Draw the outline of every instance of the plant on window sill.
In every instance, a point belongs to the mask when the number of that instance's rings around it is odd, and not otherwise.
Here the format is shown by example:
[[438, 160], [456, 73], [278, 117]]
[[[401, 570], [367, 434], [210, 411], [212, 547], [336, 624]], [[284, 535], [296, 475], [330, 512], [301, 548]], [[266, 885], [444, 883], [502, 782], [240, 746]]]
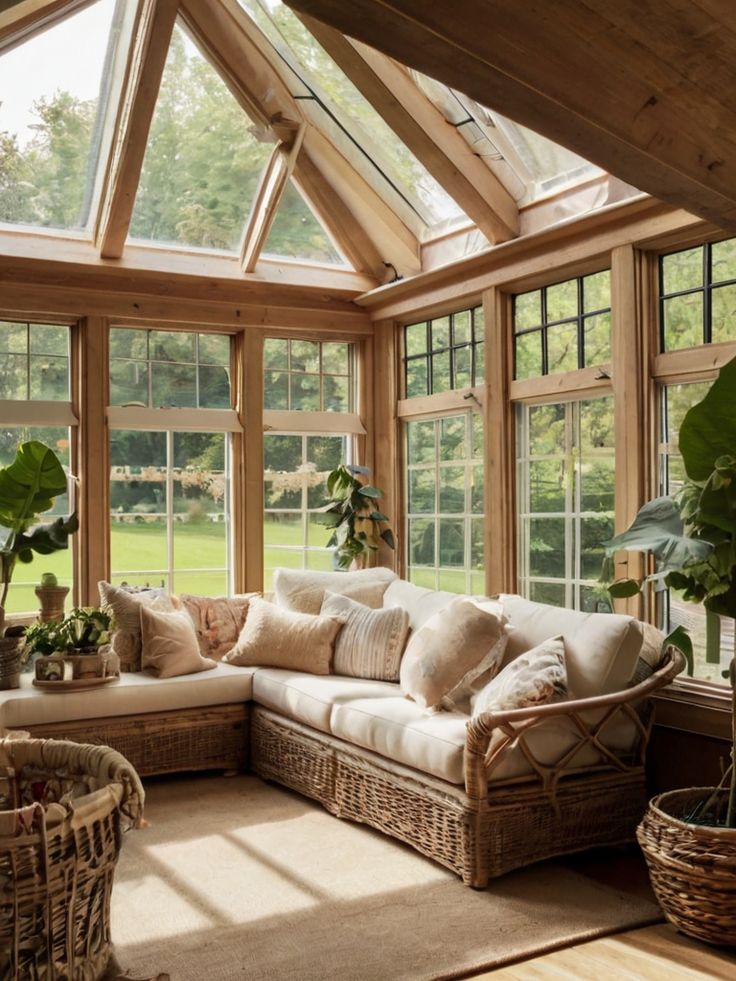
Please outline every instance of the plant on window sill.
[[384, 493], [368, 482], [370, 472], [366, 467], [342, 464], [330, 472], [327, 479], [328, 502], [320, 509], [323, 515], [321, 521], [333, 530], [326, 547], [335, 549], [335, 562], [339, 569], [362, 568], [372, 554], [378, 550], [379, 542], [383, 541], [391, 549], [395, 548], [394, 535], [387, 523], [389, 518], [376, 507]]

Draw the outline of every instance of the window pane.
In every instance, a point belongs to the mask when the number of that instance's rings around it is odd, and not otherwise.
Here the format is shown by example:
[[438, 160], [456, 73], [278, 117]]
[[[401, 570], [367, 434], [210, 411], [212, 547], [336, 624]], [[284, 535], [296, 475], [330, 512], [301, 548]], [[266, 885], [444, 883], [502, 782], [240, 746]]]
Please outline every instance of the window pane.
[[436, 456], [435, 441], [435, 424], [432, 420], [425, 422], [411, 422], [407, 424], [408, 450], [408, 465], [433, 462]]
[[263, 168], [271, 153], [272, 146], [253, 135], [253, 125], [216, 71], [203, 56], [188, 35], [177, 22], [170, 46], [147, 147], [130, 229], [131, 238], [233, 252], [238, 249], [245, 223]]
[[712, 244], [712, 281], [714, 283], [736, 279], [736, 238]]
[[429, 391], [428, 370], [428, 365], [427, 358], [421, 357], [406, 362], [406, 394], [407, 398], [427, 395]]
[[128, 430], [113, 430], [110, 435], [111, 562], [113, 577], [130, 580], [129, 575], [139, 573], [150, 573], [150, 585], [158, 585], [165, 580], [168, 565], [167, 544], [167, 502], [166, 485], [167, 463], [167, 440], [164, 432], [143, 432]]
[[276, 214], [263, 250], [263, 255], [338, 265], [345, 264], [316, 215], [290, 178], [277, 210]]
[[514, 298], [514, 324], [515, 330], [519, 331], [542, 325], [542, 321], [541, 290], [517, 295]]
[[704, 342], [703, 309], [703, 293], [695, 293], [665, 299], [662, 304], [665, 350], [672, 350], [700, 345]]
[[531, 460], [528, 465], [529, 495], [529, 506], [531, 512], [565, 512], [565, 469], [564, 460]]
[[584, 309], [585, 313], [608, 309], [611, 304], [610, 271], [606, 270], [583, 278], [583, 289]]
[[307, 411], [320, 411], [320, 375], [290, 374], [290, 406], [292, 410]]
[[322, 370], [327, 373], [333, 374], [350, 375], [350, 346], [345, 343], [325, 343], [321, 344], [322, 352]]
[[432, 357], [432, 393], [442, 392], [451, 390], [450, 359], [450, 350], [440, 354], [434, 354]]
[[0, 398], [10, 400], [24, 400], [30, 398], [28, 373], [29, 369], [29, 360], [26, 354], [6, 354], [0, 361]]
[[452, 460], [460, 460], [465, 458], [467, 454], [466, 440], [468, 416], [464, 414], [441, 418], [440, 424], [440, 459], [445, 461]]
[[547, 331], [548, 359], [548, 374], [577, 370], [578, 366], [577, 323], [550, 326]]
[[422, 513], [434, 513], [436, 508], [435, 497], [435, 470], [412, 470], [409, 475], [409, 512], [413, 514]]
[[454, 370], [453, 385], [454, 389], [469, 387], [472, 385], [471, 347], [455, 348], [453, 354], [453, 366]]
[[679, 252], [662, 257], [662, 268], [663, 290], [665, 294], [675, 293], [703, 286], [703, 251], [702, 246], [694, 249]]
[[297, 372], [319, 373], [320, 369], [320, 344], [316, 342], [304, 341], [290, 341], [290, 367], [292, 371]]
[[453, 333], [453, 345], [467, 344], [471, 344], [472, 338], [471, 311], [467, 310], [454, 314], [452, 319]]
[[610, 362], [611, 358], [611, 313], [604, 313], [584, 318], [584, 349], [586, 366]]
[[[483, 381], [483, 352], [482, 345], [484, 338], [482, 307], [478, 307], [455, 312], [449, 316], [439, 317], [429, 321], [405, 326], [405, 356], [406, 398], [470, 387]], [[429, 360], [431, 363], [431, 375], [427, 377]], [[428, 358], [421, 357], [426, 353], [430, 353]]]
[[433, 351], [445, 349], [450, 346], [450, 317], [443, 317], [431, 320], [431, 343]]
[[547, 308], [546, 319], [547, 323], [577, 317], [578, 313], [578, 297], [577, 290], [578, 280], [571, 280], [551, 286], [546, 289], [546, 300]]
[[407, 356], [422, 354], [428, 350], [427, 345], [427, 326], [425, 322], [418, 324], [410, 325], [405, 328], [405, 338], [406, 352]]
[[736, 286], [731, 285], [713, 289], [711, 295], [711, 339], [713, 343], [729, 341], [736, 339]]
[[69, 364], [69, 327], [0, 321], [0, 399], [68, 401], [70, 397]]
[[317, 411], [352, 412], [353, 383], [352, 370], [352, 349], [350, 344], [331, 342], [327, 343], [297, 340], [266, 339], [264, 346], [264, 408], [269, 409], [287, 409], [293, 411]]
[[199, 384], [199, 396], [198, 403], [200, 408], [217, 409], [230, 409], [230, 390], [229, 369], [221, 366], [209, 365], [200, 365], [198, 370]]
[[267, 369], [278, 369], [289, 370], [288, 358], [289, 354], [288, 347], [289, 342], [285, 340], [270, 338], [264, 340], [264, 367]]
[[566, 431], [566, 419], [565, 406], [561, 404], [549, 404], [529, 407], [527, 421], [529, 440], [529, 454], [534, 455], [553, 455], [565, 453], [567, 436]]
[[453, 466], [451, 467], [443, 467], [440, 472], [441, 476], [441, 483], [439, 489], [439, 509], [440, 513], [466, 512], [465, 490], [466, 482], [465, 466]]
[[195, 365], [159, 363], [151, 363], [152, 401], [154, 407], [176, 407], [197, 406], [197, 380], [196, 369]]
[[289, 408], [289, 375], [285, 372], [266, 371], [264, 375], [264, 408], [286, 410]]
[[148, 366], [145, 362], [116, 360], [110, 363], [110, 401], [112, 405], [123, 405], [133, 403], [146, 407], [149, 403], [148, 382]]
[[435, 518], [429, 519], [409, 519], [409, 538], [410, 548], [409, 565], [414, 566], [435, 566]]
[[464, 521], [455, 519], [439, 518], [439, 561], [440, 567], [465, 567]]
[[225, 366], [229, 367], [230, 361], [230, 352], [231, 340], [228, 335], [208, 334], [200, 334], [198, 336], [198, 346], [199, 360], [200, 364], [208, 364]]
[[523, 379], [537, 377], [543, 373], [542, 347], [542, 331], [533, 331], [532, 332], [520, 335], [515, 338], [515, 379]]
[[148, 359], [148, 344], [150, 331], [124, 328], [111, 328], [109, 334], [109, 355], [111, 360], [121, 358], [139, 359], [144, 361]]

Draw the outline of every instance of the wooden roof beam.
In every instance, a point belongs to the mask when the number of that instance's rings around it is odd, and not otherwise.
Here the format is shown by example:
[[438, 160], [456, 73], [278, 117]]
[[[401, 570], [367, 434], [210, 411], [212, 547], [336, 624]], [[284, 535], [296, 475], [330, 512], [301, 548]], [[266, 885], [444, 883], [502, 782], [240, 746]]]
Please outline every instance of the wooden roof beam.
[[94, 0], [22, 0], [7, 9], [0, 11], [0, 49], [6, 51], [25, 41], [31, 34], [43, 29], [90, 4]]
[[309, 17], [303, 16], [302, 20], [319, 43], [408, 148], [493, 244], [519, 235], [519, 213], [515, 200], [496, 176], [472, 150], [467, 142], [417, 86], [405, 69], [389, 58], [364, 45], [352, 42], [337, 31]]
[[712, 221], [730, 231], [736, 230], [736, 106], [732, 97], [736, 87], [736, 40], [730, 3], [683, 4], [682, 0], [556, 0], [546, 3], [519, 4], [517, 0], [463, 0], [462, 5], [430, 4], [419, 0], [286, 0], [298, 13], [307, 14], [463, 92], [578, 153], [634, 186]]
[[178, 0], [146, 0], [142, 6], [132, 46], [111, 161], [103, 194], [96, 239], [102, 258], [117, 259], [122, 255], [129, 229], [149, 135], [167, 56], [179, 6]]

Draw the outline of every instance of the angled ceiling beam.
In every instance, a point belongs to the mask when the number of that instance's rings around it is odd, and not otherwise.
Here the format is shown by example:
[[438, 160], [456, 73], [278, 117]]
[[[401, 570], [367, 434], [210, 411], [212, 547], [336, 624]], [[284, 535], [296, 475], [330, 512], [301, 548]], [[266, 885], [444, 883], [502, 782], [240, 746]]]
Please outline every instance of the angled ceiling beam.
[[419, 241], [367, 181], [357, 173], [350, 163], [320, 131], [310, 126], [305, 136], [305, 148], [327, 184], [344, 203], [369, 236], [382, 258], [393, 265], [400, 276], [413, 275], [422, 270]]
[[275, 148], [261, 176], [245, 229], [241, 262], [244, 273], [251, 273], [255, 271], [256, 264], [270, 232], [277, 210], [293, 170], [302, 145], [306, 124], [302, 123], [294, 132], [291, 144], [282, 143]]
[[472, 150], [469, 144], [416, 85], [406, 70], [391, 59], [364, 45], [353, 43], [337, 31], [309, 17], [302, 17], [306, 27], [401, 140], [493, 244], [516, 237], [519, 229], [519, 214], [515, 200], [495, 175]]
[[151, 125], [179, 5], [178, 0], [144, 0], [132, 48], [117, 134], [104, 191], [96, 240], [102, 258], [118, 258], [122, 255], [130, 224]]
[[296, 164], [294, 177], [304, 195], [334, 239], [338, 246], [355, 270], [373, 276], [379, 284], [384, 280], [386, 272], [384, 262], [377, 248], [361, 224], [339, 194], [330, 185], [308, 153], [303, 150]]
[[288, 120], [287, 129], [292, 128], [292, 122], [301, 123], [302, 116], [295, 101], [281, 77], [268, 58], [268, 43], [258, 31], [245, 30], [250, 24], [250, 18], [235, 0], [182, 0], [181, 11], [184, 21], [202, 46], [237, 99], [252, 119], [275, 130], [280, 139], [285, 137], [277, 129], [280, 119]]
[[94, 0], [23, 0], [0, 12], [0, 49], [7, 50], [23, 42], [31, 33], [51, 25], [55, 21], [90, 4]]
[[736, 47], [732, 3], [725, 0], [701, 0], [697, 3], [669, 0], [553, 0], [545, 4], [512, 0], [463, 0], [458, 4], [431, 4], [417, 0], [285, 0], [296, 11], [311, 16], [463, 92], [578, 153], [640, 189], [704, 217], [733, 232], [736, 228]]

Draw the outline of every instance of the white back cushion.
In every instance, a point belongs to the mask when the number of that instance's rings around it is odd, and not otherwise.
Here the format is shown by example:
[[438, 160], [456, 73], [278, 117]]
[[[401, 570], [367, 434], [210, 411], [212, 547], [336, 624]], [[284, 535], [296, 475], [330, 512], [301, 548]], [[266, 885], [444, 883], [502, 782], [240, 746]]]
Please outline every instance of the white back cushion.
[[[277, 605], [287, 610], [313, 614], [319, 614], [326, 590], [338, 594], [348, 594], [374, 608], [380, 608], [382, 592], [386, 585], [398, 577], [390, 570], [383, 566], [350, 572], [337, 571], [329, 572], [279, 568], [275, 570], [273, 580], [274, 591]], [[375, 597], [375, 602], [369, 600], [368, 596], [361, 597], [360, 592], [365, 588]], [[376, 587], [371, 591], [370, 586]]]
[[389, 586], [384, 594], [383, 603], [384, 608], [391, 607], [400, 607], [408, 612], [410, 628], [414, 631], [418, 629], [436, 612], [459, 598], [459, 594], [449, 592], [432, 590], [417, 586], [405, 580], [395, 579]]
[[504, 666], [522, 653], [555, 636], [561, 635], [564, 639], [570, 692], [572, 697], [582, 698], [624, 690], [634, 674], [644, 638], [644, 625], [633, 617], [615, 614], [579, 612], [536, 603], [515, 595], [502, 595], [503, 609], [514, 629], [510, 632], [504, 662]]

